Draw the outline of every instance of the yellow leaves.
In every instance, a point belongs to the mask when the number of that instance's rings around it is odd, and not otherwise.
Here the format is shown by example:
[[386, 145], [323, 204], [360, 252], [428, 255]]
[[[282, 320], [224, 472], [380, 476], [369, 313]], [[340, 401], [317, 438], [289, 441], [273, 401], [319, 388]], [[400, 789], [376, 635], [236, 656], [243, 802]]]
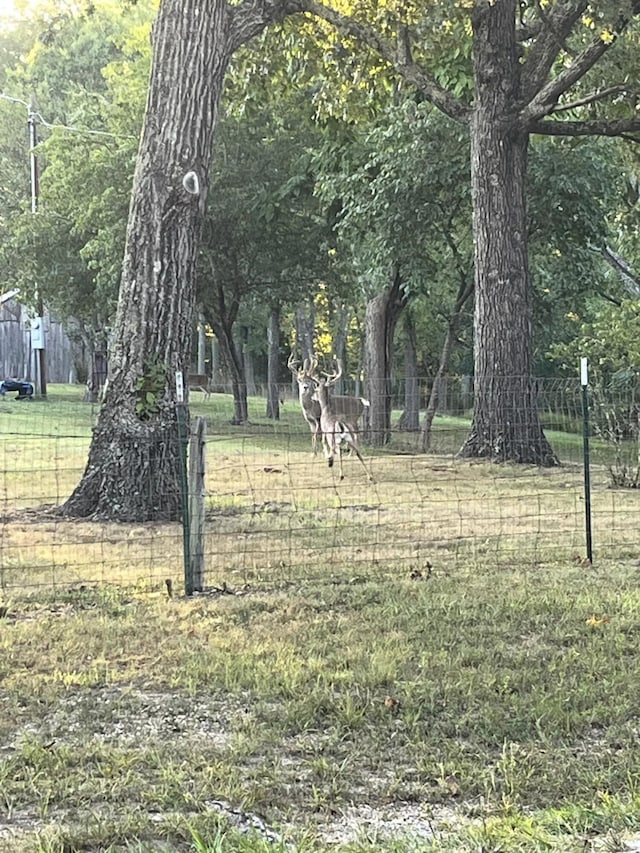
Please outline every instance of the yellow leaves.
[[[615, 40], [616, 36], [615, 32], [609, 28], [605, 28], [600, 31], [600, 38], [603, 43], [610, 44]], [[587, 29], [596, 30], [596, 23], [593, 17], [589, 15], [583, 15], [582, 22]]]
[[605, 616], [598, 618], [594, 612], [585, 622], [587, 626], [592, 628], [599, 627], [605, 624], [609, 621], [609, 617]]
[[575, 312], [571, 311], [565, 314], [566, 319], [570, 320], [573, 322], [579, 322], [580, 320], [579, 316], [575, 313]]

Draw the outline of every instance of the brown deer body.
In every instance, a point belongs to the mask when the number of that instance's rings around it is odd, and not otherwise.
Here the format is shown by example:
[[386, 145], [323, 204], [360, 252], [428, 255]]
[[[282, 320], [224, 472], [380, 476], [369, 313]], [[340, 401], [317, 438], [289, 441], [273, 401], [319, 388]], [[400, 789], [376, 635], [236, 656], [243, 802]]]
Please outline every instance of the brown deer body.
[[205, 400], [209, 399], [211, 392], [211, 379], [205, 374], [188, 374], [188, 387], [190, 391], [198, 390], [202, 392]]
[[357, 430], [352, 424], [340, 417], [333, 407], [333, 401], [330, 397], [328, 387], [331, 383], [330, 379], [320, 378], [313, 394], [312, 399], [320, 404], [321, 411], [320, 418], [320, 429], [325, 456], [329, 467], [333, 467], [335, 456], [338, 460], [340, 480], [344, 479], [342, 456], [342, 446], [345, 445], [356, 454], [364, 468], [370, 481], [374, 480], [367, 468], [358, 446]]

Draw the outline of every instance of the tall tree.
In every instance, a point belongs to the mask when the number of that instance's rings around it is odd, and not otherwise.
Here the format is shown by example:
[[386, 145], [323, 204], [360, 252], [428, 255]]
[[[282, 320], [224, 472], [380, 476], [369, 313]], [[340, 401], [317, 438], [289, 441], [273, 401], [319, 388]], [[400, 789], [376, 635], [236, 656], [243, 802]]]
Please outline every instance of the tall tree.
[[195, 271], [199, 239], [205, 211], [215, 125], [227, 67], [235, 50], [282, 13], [281, 4], [271, 0], [257, 5], [249, 0], [233, 6], [223, 0], [166, 0], [161, 5], [153, 30], [153, 59], [145, 117], [133, 185], [118, 306], [110, 355], [109, 384], [93, 435], [87, 466], [80, 482], [62, 508], [65, 514], [83, 517], [98, 516], [124, 520], [178, 518], [180, 511], [179, 474], [179, 426], [176, 409], [175, 372], [188, 370], [195, 295]]

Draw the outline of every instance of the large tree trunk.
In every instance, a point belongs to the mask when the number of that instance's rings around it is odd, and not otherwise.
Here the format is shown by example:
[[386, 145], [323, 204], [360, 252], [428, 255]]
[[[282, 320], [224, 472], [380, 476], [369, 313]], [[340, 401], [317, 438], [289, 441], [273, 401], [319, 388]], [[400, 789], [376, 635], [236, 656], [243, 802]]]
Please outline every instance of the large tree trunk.
[[176, 407], [175, 372], [188, 370], [195, 291], [195, 267], [206, 202], [214, 130], [227, 67], [233, 52], [288, 12], [281, 0], [232, 4], [225, 0], [162, 0], [153, 31], [154, 54], [143, 130], [134, 179], [119, 300], [110, 359], [108, 388], [94, 433], [84, 476], [62, 509], [68, 515], [126, 520], [168, 519], [180, 517], [179, 428]]
[[402, 288], [402, 280], [399, 270], [395, 269], [390, 286], [367, 302], [365, 313], [365, 365], [366, 395], [370, 402], [366, 432], [367, 441], [373, 446], [382, 446], [389, 442], [391, 427], [391, 374], [393, 341], [396, 323], [407, 301]]
[[520, 94], [520, 69], [514, 32], [516, 0], [502, 0], [496, 3], [477, 3], [473, 15], [474, 39], [475, 107], [471, 127], [471, 159], [475, 256], [475, 395], [472, 429], [460, 453], [465, 456], [548, 465], [557, 464], [557, 459], [544, 435], [539, 419], [532, 376], [532, 328], [525, 198], [528, 134], [516, 127], [515, 114]]
[[217, 0], [164, 0], [153, 30], [154, 56], [144, 125], [133, 186], [120, 291], [109, 365], [109, 382], [96, 427], [84, 476], [62, 509], [67, 515], [125, 520], [176, 519], [180, 516], [179, 440], [176, 410], [175, 371], [188, 371], [194, 303], [195, 261], [205, 206], [214, 126], [230, 54], [227, 35], [228, 7]]

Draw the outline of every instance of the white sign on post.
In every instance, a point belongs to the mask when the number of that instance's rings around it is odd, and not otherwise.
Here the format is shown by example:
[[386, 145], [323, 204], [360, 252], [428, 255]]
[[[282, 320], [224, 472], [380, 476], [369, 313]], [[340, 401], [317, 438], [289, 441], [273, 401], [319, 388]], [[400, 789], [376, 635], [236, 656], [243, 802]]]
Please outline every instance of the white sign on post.
[[41, 350], [45, 349], [45, 340], [44, 319], [41, 317], [35, 317], [30, 321], [31, 346], [33, 350]]
[[588, 384], [588, 361], [587, 357], [581, 357], [580, 361], [581, 373], [581, 385], [585, 388]]
[[184, 403], [184, 386], [183, 375], [182, 371], [177, 371], [175, 375], [176, 377], [176, 398], [178, 403]]

